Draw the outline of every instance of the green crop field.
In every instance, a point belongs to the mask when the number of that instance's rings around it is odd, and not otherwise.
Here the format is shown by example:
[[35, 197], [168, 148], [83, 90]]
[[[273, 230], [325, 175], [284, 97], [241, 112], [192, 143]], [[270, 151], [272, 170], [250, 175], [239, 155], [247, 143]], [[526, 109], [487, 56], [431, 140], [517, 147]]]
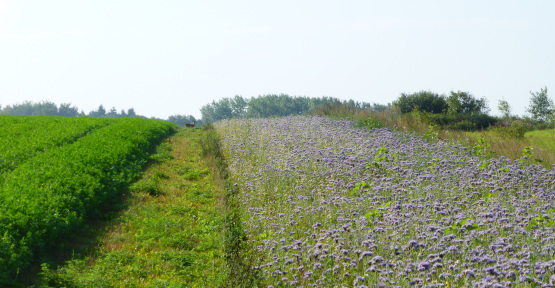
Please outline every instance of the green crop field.
[[138, 177], [140, 171], [149, 158], [149, 153], [162, 139], [175, 131], [175, 126], [167, 122], [136, 118], [108, 119], [46, 117], [18, 117], [0, 116], [0, 285], [6, 285], [12, 281], [35, 260], [43, 255], [50, 249], [59, 245], [61, 240], [83, 224], [85, 219], [96, 216], [101, 213], [102, 207], [117, 197], [125, 187]]

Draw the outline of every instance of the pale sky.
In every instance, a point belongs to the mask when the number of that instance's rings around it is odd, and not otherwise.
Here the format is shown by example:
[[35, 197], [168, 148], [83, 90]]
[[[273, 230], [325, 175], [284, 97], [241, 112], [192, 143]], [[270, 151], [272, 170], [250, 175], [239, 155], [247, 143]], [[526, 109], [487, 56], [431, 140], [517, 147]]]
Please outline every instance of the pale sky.
[[512, 107], [514, 114], [523, 115], [532, 92], [548, 86], [550, 98], [555, 99], [555, 0], [529, 1], [448, 0], [428, 1], [316, 0], [244, 1], [222, 0], [174, 1], [102, 0], [88, 1], [0, 0], [0, 105], [46, 100], [58, 103], [72, 103], [87, 113], [102, 104], [108, 109], [114, 106], [119, 110], [133, 107], [138, 114], [163, 118], [176, 114], [200, 116], [200, 108], [213, 100], [240, 95], [248, 97], [274, 93], [314, 97], [326, 96], [385, 104], [395, 100], [401, 92], [409, 93], [423, 90], [444, 93], [454, 90], [468, 91], [477, 97], [486, 96], [493, 114], [497, 114], [498, 101], [503, 97]]

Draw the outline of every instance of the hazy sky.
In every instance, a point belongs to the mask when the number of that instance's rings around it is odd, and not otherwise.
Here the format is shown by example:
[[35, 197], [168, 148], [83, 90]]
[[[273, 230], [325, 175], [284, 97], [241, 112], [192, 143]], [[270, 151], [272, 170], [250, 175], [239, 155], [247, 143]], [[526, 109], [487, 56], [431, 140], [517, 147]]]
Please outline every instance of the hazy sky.
[[200, 118], [199, 108], [213, 100], [238, 95], [248, 97], [274, 93], [314, 97], [326, 96], [385, 104], [396, 99], [400, 93], [427, 90], [445, 94], [452, 90], [467, 91], [478, 97], [486, 96], [493, 113], [497, 114], [498, 100], [504, 97], [512, 107], [515, 114], [523, 115], [532, 91], [548, 86], [550, 98], [555, 99], [555, 1], [490, 1], [484, 0], [438, 1], [304, 0], [256, 1], [223, 0], [173, 1], [114, 1], [0, 0], [0, 105], [46, 100], [58, 103], [72, 103], [87, 113], [102, 104], [108, 109], [114, 106], [119, 110], [134, 107], [138, 114], [163, 118], [175, 114], [191, 114]]

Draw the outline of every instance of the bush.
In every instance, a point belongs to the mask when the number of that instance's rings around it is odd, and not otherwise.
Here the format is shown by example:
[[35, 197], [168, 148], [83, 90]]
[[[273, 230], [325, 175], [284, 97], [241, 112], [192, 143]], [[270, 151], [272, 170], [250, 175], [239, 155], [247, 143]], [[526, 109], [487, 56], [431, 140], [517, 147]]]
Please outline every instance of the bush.
[[383, 123], [380, 120], [370, 117], [363, 121], [365, 127], [372, 129], [377, 128], [383, 128], [385, 127]]
[[472, 131], [477, 130], [486, 129], [492, 125], [498, 122], [498, 118], [484, 114], [477, 114], [457, 113], [455, 114], [426, 114], [426, 119], [431, 123], [441, 126], [441, 127], [456, 130]]
[[523, 139], [525, 134], [528, 130], [528, 127], [521, 121], [516, 121], [511, 123], [510, 122], [508, 126], [496, 125], [496, 127], [492, 130], [496, 133], [501, 136], [505, 138], [514, 139]]
[[408, 94], [402, 93], [398, 100], [394, 101], [393, 105], [399, 108], [402, 113], [409, 113], [414, 111], [417, 109], [420, 111], [436, 114], [447, 112], [448, 106], [447, 102], [444, 96], [428, 91], [421, 91], [416, 93]]

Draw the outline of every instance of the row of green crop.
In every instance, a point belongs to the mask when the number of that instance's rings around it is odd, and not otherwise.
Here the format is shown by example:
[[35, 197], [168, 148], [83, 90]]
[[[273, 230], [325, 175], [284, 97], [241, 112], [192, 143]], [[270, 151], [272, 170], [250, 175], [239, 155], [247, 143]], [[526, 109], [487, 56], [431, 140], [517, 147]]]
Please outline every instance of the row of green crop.
[[83, 223], [85, 219], [99, 214], [102, 206], [117, 197], [125, 186], [137, 177], [148, 158], [148, 152], [164, 137], [175, 131], [175, 126], [168, 122], [144, 119], [127, 118], [110, 120], [110, 125], [94, 130], [69, 145], [64, 145], [38, 154], [20, 165], [6, 176], [0, 190], [0, 286], [13, 280], [18, 271], [26, 268], [37, 257], [56, 247], [59, 240], [68, 235]]
[[91, 131], [105, 126], [111, 123], [108, 119], [84, 118], [74, 118], [42, 116], [28, 117], [2, 115], [0, 118], [0, 185], [3, 181], [3, 177], [8, 173], [16, 168], [22, 163], [38, 154], [56, 147], [70, 143], [85, 135]]

